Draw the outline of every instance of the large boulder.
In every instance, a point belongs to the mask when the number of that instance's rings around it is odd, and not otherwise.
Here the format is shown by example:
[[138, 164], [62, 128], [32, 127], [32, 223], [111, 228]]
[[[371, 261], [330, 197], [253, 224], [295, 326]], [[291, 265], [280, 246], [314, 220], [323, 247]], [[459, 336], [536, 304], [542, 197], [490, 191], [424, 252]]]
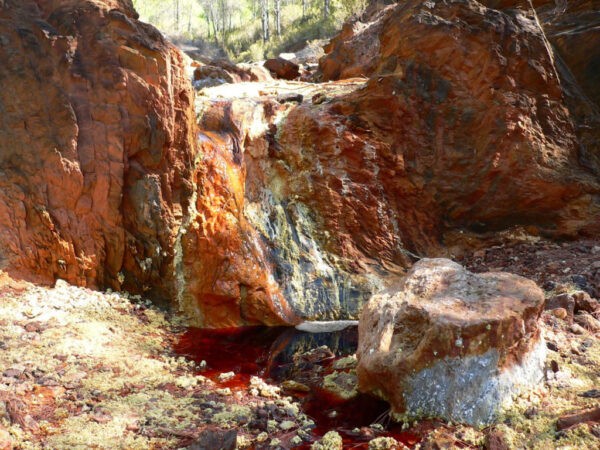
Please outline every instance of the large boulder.
[[196, 88], [200, 88], [227, 83], [252, 82], [262, 82], [272, 80], [270, 73], [267, 69], [262, 66], [254, 64], [236, 64], [224, 59], [209, 60], [205, 59], [202, 61], [192, 61], [194, 85]]
[[0, 8], [0, 209], [0, 268], [33, 281], [52, 283], [58, 278], [83, 286], [129, 290], [164, 300], [176, 297], [174, 269], [175, 244], [182, 215], [187, 211], [192, 193], [192, 166], [195, 150], [193, 93], [185, 72], [182, 54], [152, 26], [139, 22], [130, 0], [6, 0]]
[[270, 71], [273, 75], [280, 79], [290, 80], [294, 80], [300, 76], [300, 70], [299, 65], [289, 60], [285, 59], [281, 57], [269, 59], [264, 63], [264, 67]]
[[[334, 80], [359, 74], [370, 77], [369, 89], [340, 113], [367, 119], [370, 107], [379, 106], [380, 120], [388, 124], [395, 148], [400, 148], [405, 168], [424, 169], [426, 190], [435, 189], [436, 203], [447, 207], [446, 224], [478, 230], [496, 230], [518, 222], [524, 225], [540, 225], [548, 231], [570, 233], [584, 229], [592, 235], [600, 225], [597, 197], [600, 168], [600, 123], [597, 106], [592, 103], [600, 72], [593, 70], [597, 55], [596, 10], [591, 2], [569, 2], [566, 14], [552, 2], [538, 1], [540, 16], [535, 16], [524, 1], [488, 2], [491, 8], [470, 0], [424, 2], [413, 0], [386, 7], [351, 23], [332, 41], [320, 63], [324, 80]], [[468, 181], [460, 176], [461, 190], [454, 189], [454, 171], [468, 171]], [[372, 51], [365, 51], [367, 42], [373, 42]], [[366, 119], [367, 128], [373, 130], [373, 121]], [[430, 130], [431, 134], [418, 132], [414, 130]], [[570, 211], [564, 209], [565, 203], [571, 204]], [[445, 167], [443, 174], [435, 169]]]
[[472, 274], [455, 262], [444, 259], [425, 259], [418, 262], [398, 285], [372, 298], [362, 312], [359, 324], [358, 373], [360, 391], [374, 393], [389, 401], [396, 417], [433, 416], [480, 426], [492, 422], [515, 395], [524, 389], [536, 386], [542, 380], [546, 349], [537, 323], [544, 304], [544, 293], [533, 281], [507, 273]]
[[[240, 84], [204, 91], [198, 102], [202, 152], [195, 215], [181, 241], [184, 252], [181, 265], [186, 307], [202, 324], [229, 319], [231, 324], [262, 320], [260, 311], [272, 311], [265, 320], [272, 324], [278, 315], [288, 321], [299, 319], [355, 319], [370, 296], [391, 284], [411, 263], [412, 255], [446, 256], [446, 248], [481, 231], [494, 232], [520, 225], [546, 236], [571, 237], [600, 230], [600, 186], [596, 172], [600, 167], [590, 155], [598, 154], [598, 146], [588, 133], [594, 123], [593, 109], [572, 110], [578, 92], [567, 88], [556, 65], [557, 58], [534, 17], [525, 10], [487, 8], [477, 1], [429, 2], [410, 0], [374, 9], [368, 23], [348, 25], [321, 62], [336, 81], [320, 85], [296, 83]], [[303, 95], [302, 104], [279, 104], [276, 99], [281, 92]], [[370, 78], [338, 79], [359, 74]]]

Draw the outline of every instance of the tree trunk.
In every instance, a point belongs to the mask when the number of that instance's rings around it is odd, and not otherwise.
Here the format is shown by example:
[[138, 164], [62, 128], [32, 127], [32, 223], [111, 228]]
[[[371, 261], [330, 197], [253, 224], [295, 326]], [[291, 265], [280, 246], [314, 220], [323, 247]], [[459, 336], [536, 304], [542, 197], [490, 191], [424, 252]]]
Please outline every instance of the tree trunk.
[[227, 16], [225, 0], [221, 0], [221, 9], [222, 35], [222, 41], [223, 45], [225, 44], [226, 28], [226, 24]]
[[278, 38], [281, 34], [281, 0], [275, 0], [275, 17], [276, 31]]
[[302, 18], [304, 19], [306, 15], [307, 0], [302, 0]]
[[324, 17], [326, 20], [329, 16], [330, 12], [330, 0], [324, 0], [324, 9], [323, 11]]
[[210, 41], [211, 35], [211, 24], [210, 15], [207, 11], [206, 15], [206, 19], [208, 34], [208, 38]]
[[180, 29], [180, 0], [174, 0], [175, 4], [175, 33], [178, 34]]
[[213, 36], [216, 44], [217, 42], [218, 44], [218, 36], [217, 23], [217, 19], [211, 2], [210, 7], [210, 14], [212, 23], [213, 31]]
[[270, 37], [269, 28], [269, 23], [268, 4], [268, 0], [261, 0], [261, 14], [263, 37], [263, 41], [265, 42], [269, 41]]

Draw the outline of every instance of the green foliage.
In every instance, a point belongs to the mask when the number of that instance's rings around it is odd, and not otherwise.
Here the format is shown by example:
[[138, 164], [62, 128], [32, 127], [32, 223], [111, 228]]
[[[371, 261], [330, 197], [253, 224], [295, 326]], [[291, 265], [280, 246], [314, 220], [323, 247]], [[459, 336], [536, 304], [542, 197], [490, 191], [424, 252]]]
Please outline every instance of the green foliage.
[[[234, 61], [254, 61], [274, 56], [281, 52], [297, 50], [310, 40], [330, 38], [350, 15], [360, 12], [366, 6], [367, 0], [196, 0], [133, 0], [134, 5], [140, 14], [141, 19], [154, 25], [173, 39], [190, 43], [203, 43], [202, 48], [208, 43], [220, 50]], [[277, 35], [276, 16], [279, 16], [281, 33]], [[262, 18], [268, 15], [266, 31]], [[328, 14], [325, 7], [325, 3], [329, 3]], [[275, 13], [278, 4], [280, 9], [279, 14]]]

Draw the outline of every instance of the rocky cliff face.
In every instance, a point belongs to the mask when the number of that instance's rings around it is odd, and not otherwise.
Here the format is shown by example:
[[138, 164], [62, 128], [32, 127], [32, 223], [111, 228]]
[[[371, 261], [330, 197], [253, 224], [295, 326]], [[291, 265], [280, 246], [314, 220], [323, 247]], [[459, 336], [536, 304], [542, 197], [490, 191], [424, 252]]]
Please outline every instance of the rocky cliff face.
[[487, 8], [476, 2], [462, 1], [449, 4], [441, 2], [404, 2], [384, 9], [372, 18], [373, 23], [354, 25], [358, 31], [347, 36], [343, 33], [332, 42], [329, 54], [321, 62], [324, 79], [337, 79], [346, 73], [351, 56], [362, 51], [366, 29], [378, 32], [369, 39], [379, 41], [379, 48], [363, 66], [363, 74], [370, 77], [369, 94], [354, 99], [362, 104], [354, 110], [364, 117], [377, 97], [390, 114], [379, 114], [390, 124], [388, 136], [409, 167], [408, 178], [423, 186], [422, 195], [435, 201], [435, 210], [430, 212], [433, 224], [443, 220], [446, 226], [455, 227], [498, 229], [516, 223], [532, 223], [559, 234], [572, 232], [584, 225], [566, 204], [577, 205], [581, 217], [590, 218], [589, 210], [597, 211], [597, 203], [592, 204], [598, 188], [593, 166], [582, 162], [597, 154], [598, 142], [581, 129], [588, 123], [595, 123], [597, 139], [597, 113], [590, 108], [582, 118], [570, 105], [586, 100], [567, 88], [571, 80], [562, 80], [555, 51], [545, 37], [536, 18], [530, 11], [518, 9], [499, 10]]
[[200, 136], [196, 143], [190, 80], [186, 79], [183, 58], [156, 30], [137, 21], [130, 1], [6, 0], [0, 12], [0, 77], [4, 89], [0, 94], [0, 268], [48, 283], [59, 277], [80, 285], [122, 289], [176, 302], [196, 324], [206, 326], [295, 323], [305, 318], [355, 318], [366, 300], [411, 264], [411, 254], [438, 256], [453, 242], [451, 231], [475, 232], [524, 225], [531, 231], [552, 236], [572, 236], [600, 229], [597, 79], [595, 47], [577, 49], [579, 40], [595, 39], [593, 4], [577, 1], [559, 16], [554, 6], [540, 1], [537, 16], [519, 4], [409, 1], [374, 9], [360, 21], [346, 26], [320, 63], [324, 84], [274, 82], [230, 85], [200, 91], [196, 104]]
[[173, 251], [179, 223], [192, 195], [191, 170], [194, 151], [192, 90], [184, 72], [182, 55], [151, 26], [138, 22], [130, 0], [78, 1], [72, 0], [6, 0], [0, 10], [0, 118], [0, 267], [41, 282], [53, 282], [57, 277], [82, 286], [121, 288], [167, 298], [173, 296]]
[[[597, 108], [583, 96], [576, 73], [561, 59], [542, 31], [541, 19], [526, 9], [497, 9], [467, 0], [449, 3], [410, 1], [374, 9], [364, 20], [349, 24], [327, 47], [328, 54], [320, 61], [323, 79], [338, 81], [315, 85], [294, 83], [215, 88], [199, 96], [199, 124], [204, 133], [204, 164], [211, 174], [197, 180], [209, 197], [198, 197], [197, 211], [213, 211], [196, 223], [197, 232], [185, 236], [192, 255], [203, 254], [211, 257], [186, 262], [187, 267], [202, 266], [203, 277], [194, 281], [187, 294], [207, 317], [227, 303], [229, 317], [261, 320], [256, 306], [280, 304], [282, 297], [297, 318], [354, 318], [366, 300], [411, 264], [410, 254], [438, 255], [455, 242], [451, 230], [461, 230], [462, 236], [522, 225], [534, 233], [560, 237], [592, 232], [599, 227]], [[301, 94], [303, 100], [289, 103], [290, 93]], [[185, 275], [191, 279], [197, 268]]]

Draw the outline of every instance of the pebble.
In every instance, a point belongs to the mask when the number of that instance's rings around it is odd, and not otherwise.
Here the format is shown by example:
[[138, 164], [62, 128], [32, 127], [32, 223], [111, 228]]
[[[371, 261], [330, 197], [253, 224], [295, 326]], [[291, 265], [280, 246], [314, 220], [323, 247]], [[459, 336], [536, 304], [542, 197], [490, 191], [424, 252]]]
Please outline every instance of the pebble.
[[577, 325], [594, 333], [600, 331], [600, 322], [591, 315], [586, 313], [582, 313], [576, 315], [574, 319]]
[[579, 395], [580, 396], [586, 398], [600, 398], [600, 389], [592, 389], [587, 391], [586, 391]]
[[5, 429], [3, 425], [0, 424], [0, 449], [12, 449], [13, 447], [13, 441], [11, 436], [9, 432]]
[[21, 376], [22, 375], [24, 371], [23, 369], [15, 368], [9, 368], [3, 372], [3, 376], [9, 378], [17, 378]]
[[222, 373], [218, 375], [218, 378], [219, 382], [225, 382], [230, 380], [234, 378], [235, 377], [235, 373], [231, 371], [231, 372]]
[[312, 450], [342, 450], [343, 446], [342, 438], [337, 432], [333, 431], [329, 431], [324, 435], [322, 439], [314, 443], [311, 447]]
[[278, 425], [277, 421], [273, 420], [268, 420], [267, 423], [267, 431], [269, 432], [273, 432], [277, 430], [278, 426]]
[[292, 380], [285, 380], [281, 385], [283, 388], [291, 391], [304, 392], [310, 392], [310, 387], [302, 383]]
[[394, 438], [390, 437], [377, 437], [379, 438], [372, 439], [369, 443], [368, 450], [393, 450], [401, 448], [399, 443]]
[[333, 364], [333, 368], [337, 370], [342, 370], [351, 368], [355, 368], [357, 364], [357, 360], [355, 355], [350, 355], [352, 356], [345, 357], [335, 361]]
[[550, 341], [546, 341], [546, 345], [549, 350], [556, 352], [558, 352], [558, 346], [554, 343]]
[[279, 428], [285, 431], [287, 431], [295, 427], [296, 427], [296, 423], [287, 419], [279, 424]]
[[526, 418], [531, 419], [539, 414], [539, 410], [535, 407], [531, 406], [532, 407], [527, 408], [524, 414]]

